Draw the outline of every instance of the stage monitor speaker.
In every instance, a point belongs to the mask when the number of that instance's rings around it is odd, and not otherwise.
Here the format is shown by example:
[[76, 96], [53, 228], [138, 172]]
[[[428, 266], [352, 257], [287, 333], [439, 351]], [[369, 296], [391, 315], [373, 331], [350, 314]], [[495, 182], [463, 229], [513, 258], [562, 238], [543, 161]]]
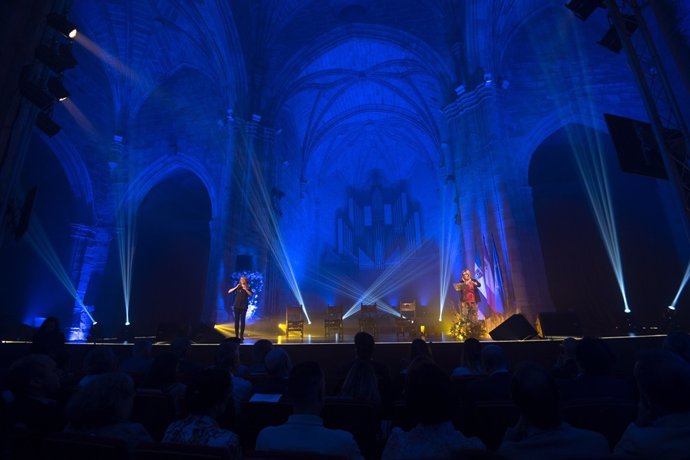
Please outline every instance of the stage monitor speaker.
[[514, 314], [491, 331], [489, 333], [492, 339], [497, 340], [526, 340], [537, 336], [537, 332], [523, 315], [519, 314]]
[[159, 322], [156, 332], [156, 342], [170, 342], [177, 337], [181, 337], [185, 336], [185, 326], [179, 324], [175, 322]]
[[536, 325], [539, 336], [544, 338], [551, 337], [582, 337], [582, 328], [579, 319], [576, 314], [572, 313], [554, 312], [543, 312], [538, 314]]

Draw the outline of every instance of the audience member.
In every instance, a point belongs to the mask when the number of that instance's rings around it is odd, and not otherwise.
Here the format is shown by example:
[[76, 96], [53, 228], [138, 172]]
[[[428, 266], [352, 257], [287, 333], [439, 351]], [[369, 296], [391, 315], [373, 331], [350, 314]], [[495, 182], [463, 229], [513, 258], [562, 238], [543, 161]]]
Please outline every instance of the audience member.
[[44, 320], [39, 328], [34, 334], [32, 338], [31, 353], [46, 354], [57, 361], [59, 355], [63, 353], [65, 348], [65, 337], [60, 329], [59, 320], [55, 317], [49, 317]]
[[478, 339], [472, 337], [465, 340], [463, 344], [460, 365], [452, 371], [451, 377], [460, 377], [481, 375], [483, 372], [481, 364], [481, 345]]
[[192, 342], [188, 337], [182, 336], [172, 340], [170, 344], [170, 351], [177, 356], [177, 367], [178, 381], [186, 384], [191, 377], [202, 370], [202, 366], [195, 361], [189, 358]]
[[120, 362], [119, 367], [119, 371], [126, 373], [134, 380], [136, 386], [141, 383], [150, 370], [153, 362], [152, 353], [153, 344], [150, 340], [140, 339], [135, 342], [132, 348], [131, 355]]
[[663, 349], [673, 352], [679, 356], [688, 363], [690, 364], [690, 334], [684, 331], [676, 331], [668, 334], [663, 343]]
[[511, 375], [508, 368], [508, 360], [504, 350], [499, 345], [493, 344], [489, 344], [482, 349], [481, 354], [482, 366], [486, 375], [468, 383], [466, 387], [466, 393], [461, 396], [467, 405], [471, 406], [477, 401], [505, 401], [511, 399]]
[[182, 414], [186, 385], [179, 381], [178, 374], [178, 356], [170, 351], [160, 353], [154, 358], [149, 372], [142, 382], [142, 387], [148, 389], [155, 389], [171, 396], [175, 404], [175, 411], [178, 416]]
[[269, 340], [265, 339], [260, 339], [255, 342], [252, 346], [252, 350], [253, 362], [249, 367], [249, 374], [263, 374], [267, 373], [265, 362], [264, 363], [266, 355], [273, 349], [273, 344]]
[[60, 388], [60, 380], [54, 360], [45, 354], [31, 354], [18, 359], [10, 366], [6, 379], [6, 384], [11, 393], [8, 397], [8, 410], [12, 426], [36, 435], [43, 435], [48, 433], [61, 431], [66, 423], [63, 413], [63, 405], [55, 398]]
[[237, 338], [229, 338], [222, 341], [216, 349], [214, 358], [215, 368], [220, 369], [226, 372], [231, 376], [232, 384], [233, 406], [235, 415], [239, 414], [242, 403], [249, 400], [252, 394], [252, 384], [247, 380], [237, 376], [235, 374], [240, 365], [240, 358], [239, 351], [240, 343]]
[[355, 334], [354, 340], [356, 357], [356, 361], [365, 361], [371, 364], [376, 375], [382, 403], [386, 407], [392, 406], [395, 396], [390, 371], [387, 365], [373, 358], [375, 346], [375, 340], [372, 335], [363, 331], [361, 331]]
[[141, 424], [128, 421], [131, 415], [134, 398], [134, 387], [132, 379], [127, 374], [120, 372], [111, 372], [96, 375], [87, 383], [81, 387], [68, 403], [67, 410], [68, 425], [64, 431], [90, 434], [95, 436], [116, 438], [125, 440], [130, 450], [145, 442], [153, 442], [152, 438]]
[[518, 370], [512, 380], [512, 391], [513, 399], [520, 413], [520, 418], [516, 426], [507, 431], [499, 451], [503, 456], [510, 460], [555, 460], [577, 458], [603, 457], [609, 455], [609, 445], [607, 440], [601, 433], [575, 428], [561, 421], [559, 410], [559, 394], [556, 382], [547, 370], [535, 364], [526, 364]]
[[188, 410], [190, 415], [186, 418], [172, 423], [167, 429], [162, 442], [220, 447], [227, 449], [232, 458], [240, 458], [240, 444], [238, 436], [233, 432], [220, 428], [217, 419], [225, 413], [228, 406], [232, 399], [232, 379], [229, 373], [221, 369], [208, 369], [201, 372], [192, 377], [187, 388], [186, 398]]
[[485, 449], [483, 444], [478, 438], [468, 438], [455, 429], [451, 421], [456, 407], [450, 379], [435, 363], [427, 360], [416, 360], [409, 368], [404, 391], [407, 408], [419, 424], [407, 433], [399, 428], [394, 428], [387, 442], [382, 455], [382, 459], [434, 459], [451, 458], [460, 449]]
[[370, 361], [357, 360], [350, 369], [341, 388], [339, 396], [343, 397], [350, 398], [356, 401], [372, 402], [377, 404], [381, 402], [381, 398], [378, 385], [378, 379], [373, 366]]
[[328, 429], [323, 426], [323, 421], [320, 414], [324, 404], [325, 392], [325, 385], [323, 372], [318, 363], [309, 361], [296, 365], [290, 373], [287, 393], [293, 405], [293, 413], [284, 425], [264, 428], [259, 434], [256, 443], [256, 451], [283, 451], [316, 453], [328, 455], [340, 455], [352, 460], [362, 459], [359, 448], [351, 433], [341, 430]]
[[557, 379], [575, 379], [579, 373], [579, 370], [576, 358], [577, 340], [571, 337], [567, 337], [559, 346], [559, 354], [555, 363], [551, 371], [552, 375]]
[[287, 352], [282, 348], [275, 347], [265, 356], [265, 364], [267, 372], [267, 378], [257, 383], [254, 389], [255, 393], [270, 394], [285, 394], [289, 376], [292, 366], [290, 358]]
[[77, 385], [84, 386], [97, 376], [104, 373], [115, 372], [118, 367], [118, 361], [116, 356], [111, 348], [104, 346], [96, 346], [88, 351], [84, 358], [82, 369], [84, 374]]
[[667, 350], [653, 350], [640, 357], [635, 365], [634, 372], [640, 395], [638, 419], [627, 428], [614, 450], [615, 457], [623, 458], [664, 459], [687, 459], [690, 455], [690, 365], [677, 355]]
[[610, 399], [631, 401], [635, 400], [635, 391], [632, 382], [613, 376], [613, 369], [615, 357], [604, 340], [597, 338], [583, 338], [577, 342], [576, 358], [580, 373], [574, 380], [564, 380], [560, 382], [562, 396], [565, 401], [588, 399]]

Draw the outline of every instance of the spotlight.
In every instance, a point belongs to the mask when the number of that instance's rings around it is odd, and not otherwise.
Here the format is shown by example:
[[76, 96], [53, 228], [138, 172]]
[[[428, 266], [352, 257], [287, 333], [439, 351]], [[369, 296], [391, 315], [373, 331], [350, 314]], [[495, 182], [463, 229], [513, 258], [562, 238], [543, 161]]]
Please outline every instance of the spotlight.
[[61, 82], [57, 77], [51, 77], [47, 82], [47, 88], [56, 99], [61, 102], [69, 98], [70, 94], [65, 88]]
[[46, 18], [46, 23], [66, 37], [66, 38], [73, 39], [77, 36], [77, 31], [76, 26], [72, 23], [65, 17], [59, 14], [55, 13], [50, 13]]
[[564, 5], [573, 12], [576, 17], [584, 21], [592, 14], [597, 7], [605, 8], [604, 2], [600, 0], [571, 0], [568, 4]]
[[45, 45], [39, 45], [36, 50], [36, 58], [43, 62], [47, 66], [56, 73], [61, 73], [76, 66], [77, 62], [73, 55], [69, 46], [65, 44], [60, 44], [57, 48], [57, 50]]
[[20, 87], [20, 91], [23, 96], [39, 108], [43, 110], [47, 109], [53, 103], [53, 98], [48, 94], [37, 84], [29, 80], [22, 80]]
[[61, 126], [59, 125], [50, 118], [50, 116], [43, 112], [38, 114], [35, 122], [36, 126], [42, 131], [49, 137], [53, 137], [61, 130]]
[[[618, 33], [614, 26], [611, 26], [604, 36], [597, 43], [615, 53], [619, 53], [622, 49], [623, 46]], [[638, 28], [638, 24], [635, 16], [629, 15], [623, 15], [625, 30], [625, 32], [629, 38]]]

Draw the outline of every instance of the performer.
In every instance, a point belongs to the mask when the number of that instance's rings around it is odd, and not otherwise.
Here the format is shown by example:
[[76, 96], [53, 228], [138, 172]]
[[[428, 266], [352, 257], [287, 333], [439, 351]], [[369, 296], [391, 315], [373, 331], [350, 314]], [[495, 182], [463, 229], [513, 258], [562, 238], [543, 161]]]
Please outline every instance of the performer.
[[229, 294], [237, 291], [234, 301], [233, 308], [234, 308], [235, 328], [235, 335], [241, 340], [243, 340], [246, 316], [248, 307], [249, 299], [253, 294], [250, 288], [246, 276], [241, 276], [238, 285], [228, 290]]
[[479, 288], [482, 284], [477, 280], [471, 277], [471, 273], [469, 269], [465, 269], [462, 273], [462, 278], [460, 282], [454, 284], [454, 289], [460, 293], [460, 314], [466, 314], [469, 321], [473, 323], [478, 322], [478, 310], [477, 305], [480, 300], [480, 295]]

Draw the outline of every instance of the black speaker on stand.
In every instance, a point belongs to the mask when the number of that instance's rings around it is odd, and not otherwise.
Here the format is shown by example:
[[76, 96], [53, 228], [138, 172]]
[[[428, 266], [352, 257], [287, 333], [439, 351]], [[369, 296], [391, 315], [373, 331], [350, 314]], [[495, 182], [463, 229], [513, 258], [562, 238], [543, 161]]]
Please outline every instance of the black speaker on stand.
[[489, 334], [493, 340], [525, 340], [537, 337], [537, 331], [522, 314], [514, 314], [491, 331], [490, 330]]
[[538, 314], [536, 324], [537, 331], [540, 337], [545, 338], [552, 338], [557, 337], [561, 338], [570, 337], [583, 337], [582, 328], [579, 319], [576, 314], [567, 312], [563, 313], [559, 312], [543, 312]]

